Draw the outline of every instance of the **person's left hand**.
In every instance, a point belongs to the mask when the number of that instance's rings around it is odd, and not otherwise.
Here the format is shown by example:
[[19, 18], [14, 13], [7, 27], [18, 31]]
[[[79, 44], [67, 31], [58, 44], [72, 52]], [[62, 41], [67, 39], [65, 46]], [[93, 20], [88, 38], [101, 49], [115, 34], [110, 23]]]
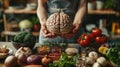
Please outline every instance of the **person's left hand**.
[[41, 31], [44, 36], [44, 37], [49, 38], [53, 38], [57, 37], [55, 33], [51, 33], [47, 30], [46, 25], [41, 25]]
[[77, 23], [73, 23], [73, 29], [71, 33], [61, 35], [61, 37], [69, 39], [70, 38], [74, 37], [78, 31], [80, 26], [81, 25]]

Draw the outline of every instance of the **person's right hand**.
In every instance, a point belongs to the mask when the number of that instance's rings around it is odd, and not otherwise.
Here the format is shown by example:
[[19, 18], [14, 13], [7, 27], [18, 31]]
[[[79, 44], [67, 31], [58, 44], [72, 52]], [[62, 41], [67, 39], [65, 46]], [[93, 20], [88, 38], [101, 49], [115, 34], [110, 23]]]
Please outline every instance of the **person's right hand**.
[[56, 36], [56, 34], [55, 33], [51, 33], [47, 30], [46, 25], [41, 25], [41, 31], [45, 38], [46, 37], [51, 38], [55, 38]]

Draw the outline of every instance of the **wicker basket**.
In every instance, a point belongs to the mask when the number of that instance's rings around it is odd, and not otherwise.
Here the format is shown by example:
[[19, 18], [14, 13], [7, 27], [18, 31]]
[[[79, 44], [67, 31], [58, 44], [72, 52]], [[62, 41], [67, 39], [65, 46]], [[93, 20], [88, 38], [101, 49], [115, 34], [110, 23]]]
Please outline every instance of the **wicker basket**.
[[35, 43], [22, 43], [12, 42], [13, 46], [17, 49], [19, 49], [21, 47], [29, 47], [30, 49], [34, 49], [33, 48], [35, 45]]

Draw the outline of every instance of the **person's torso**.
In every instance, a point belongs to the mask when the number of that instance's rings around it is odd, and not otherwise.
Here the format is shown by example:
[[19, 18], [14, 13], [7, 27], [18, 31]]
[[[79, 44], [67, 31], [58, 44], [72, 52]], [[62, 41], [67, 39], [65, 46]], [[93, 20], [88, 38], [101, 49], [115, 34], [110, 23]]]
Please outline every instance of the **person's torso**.
[[48, 13], [49, 15], [57, 12], [62, 9], [64, 12], [71, 16], [74, 16], [78, 8], [79, 2], [79, 0], [48, 0], [47, 3], [47, 7]]

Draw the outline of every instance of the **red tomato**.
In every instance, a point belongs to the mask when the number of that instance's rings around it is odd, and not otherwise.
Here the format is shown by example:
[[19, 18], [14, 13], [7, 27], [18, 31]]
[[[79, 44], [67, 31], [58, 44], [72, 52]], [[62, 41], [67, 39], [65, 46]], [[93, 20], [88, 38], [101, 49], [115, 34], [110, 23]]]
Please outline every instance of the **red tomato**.
[[92, 33], [95, 37], [100, 36], [102, 32], [101, 29], [97, 28], [94, 28], [92, 31]]
[[107, 36], [102, 34], [101, 36], [96, 37], [95, 42], [98, 44], [102, 44], [106, 42], [107, 40]]
[[90, 39], [89, 35], [85, 34], [82, 34], [78, 39], [78, 43], [82, 46], [84, 47], [89, 45], [90, 41]]
[[91, 41], [95, 40], [95, 36], [93, 34], [89, 34], [90, 39]]

